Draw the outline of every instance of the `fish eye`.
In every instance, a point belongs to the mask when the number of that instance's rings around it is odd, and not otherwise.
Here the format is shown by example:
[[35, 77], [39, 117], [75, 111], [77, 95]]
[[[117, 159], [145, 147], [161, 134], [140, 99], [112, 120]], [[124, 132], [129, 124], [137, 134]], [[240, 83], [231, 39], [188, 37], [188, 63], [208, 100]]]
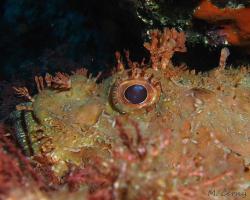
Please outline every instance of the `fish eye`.
[[122, 113], [128, 113], [150, 107], [151, 106], [155, 104], [159, 99], [161, 91], [160, 89], [160, 85], [156, 82], [143, 77], [139, 77], [135, 78], [130, 78], [123, 80], [116, 81], [111, 90], [111, 101], [112, 105], [115, 109], [116, 110]]
[[133, 104], [138, 104], [142, 103], [146, 100], [147, 96], [147, 90], [143, 85], [135, 84], [130, 86], [124, 91], [124, 95], [125, 97], [128, 101], [129, 102]]

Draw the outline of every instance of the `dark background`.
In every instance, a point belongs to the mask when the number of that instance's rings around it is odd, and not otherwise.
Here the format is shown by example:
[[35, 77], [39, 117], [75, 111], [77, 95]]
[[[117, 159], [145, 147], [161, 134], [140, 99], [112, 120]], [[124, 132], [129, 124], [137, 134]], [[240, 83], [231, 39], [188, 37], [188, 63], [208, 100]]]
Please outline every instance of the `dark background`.
[[[150, 12], [143, 7], [138, 7], [138, 2], [144, 2], [139, 0], [56, 0], [45, 0], [41, 1], [27, 0], [3, 0], [0, 4], [1, 17], [0, 22], [0, 60], [1, 64], [0, 73], [0, 80], [31, 80], [35, 75], [58, 71], [69, 72], [80, 67], [85, 67], [95, 74], [99, 71], [107, 71], [114, 67], [114, 52], [117, 50], [122, 51], [125, 49], [130, 50], [132, 59], [139, 61], [144, 57], [148, 60], [149, 56], [143, 46], [144, 41], [148, 39], [145, 33], [151, 28], [158, 28], [162, 29], [165, 25], [158, 22]], [[205, 46], [200, 42], [192, 43], [188, 40], [187, 44], [188, 48], [188, 53], [175, 55], [173, 60], [177, 64], [183, 62], [187, 63], [190, 68], [195, 68], [199, 70], [208, 70], [217, 66], [220, 52], [221, 46], [212, 47]], [[210, 26], [204, 22], [190, 19], [193, 9], [199, 4], [200, 0], [192, 0], [188, 1], [184, 0], [155, 0], [166, 7], [169, 20], [168, 24], [170, 27], [183, 28], [176, 24], [176, 19], [192, 20], [192, 27], [187, 31], [202, 35]], [[248, 62], [248, 56], [237, 49], [230, 47], [231, 55], [229, 59], [229, 64], [239, 65]], [[138, 11], [147, 17], [154, 19], [154, 24], [150, 26], [142, 21], [138, 16]], [[230, 1], [212, 1], [221, 7]]]
[[105, 0], [101, 1], [97, 0], [86, 1], [78, 0], [74, 1], [58, 0], [41, 1], [25, 0], [6, 0], [1, 3], [0, 40], [1, 79], [9, 79], [14, 76], [30, 76], [33, 70], [36, 73], [43, 73], [46, 71], [68, 71], [74, 68], [83, 66], [94, 72], [110, 68], [114, 60], [114, 52], [117, 50], [129, 49], [137, 57], [142, 57], [145, 51], [142, 45], [143, 41], [141, 34], [144, 25], [137, 19], [133, 10], [133, 5], [128, 2], [120, 2], [116, 0]]

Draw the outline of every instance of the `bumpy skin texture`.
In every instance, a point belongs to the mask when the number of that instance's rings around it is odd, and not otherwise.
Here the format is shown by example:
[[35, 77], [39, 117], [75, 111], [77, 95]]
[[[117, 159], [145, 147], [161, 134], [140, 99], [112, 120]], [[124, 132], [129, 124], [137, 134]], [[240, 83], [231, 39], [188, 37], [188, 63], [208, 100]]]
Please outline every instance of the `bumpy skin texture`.
[[[34, 96], [30, 111], [16, 111], [26, 113], [23, 118], [24, 122], [16, 121], [17, 136], [25, 132], [29, 141], [22, 147], [31, 153], [33, 159], [42, 165], [50, 165], [52, 170], [59, 179], [69, 172], [71, 165], [83, 167], [97, 157], [101, 158], [105, 163], [110, 162], [122, 166], [114, 183], [117, 199], [135, 199], [143, 196], [145, 191], [150, 191], [147, 195], [155, 198], [166, 199], [184, 199], [193, 193], [198, 199], [206, 199], [209, 188], [216, 188], [220, 190], [224, 187], [240, 192], [249, 190], [249, 172], [250, 146], [250, 77], [247, 68], [233, 69], [226, 69], [222, 66], [208, 73], [199, 73], [172, 66], [171, 61], [167, 67], [161, 68], [160, 61], [158, 67], [154, 59], [155, 68], [143, 64], [140, 68], [136, 63], [131, 64], [131, 69], [124, 70], [122, 65], [118, 59], [118, 70], [109, 78], [98, 84], [94, 79], [80, 73], [69, 76], [71, 86], [65, 90], [46, 87]], [[133, 105], [123, 99], [124, 88], [120, 87], [125, 82], [139, 83], [149, 86], [147, 99], [140, 105]], [[124, 197], [124, 188], [126, 189], [128, 195]], [[117, 152], [123, 156], [117, 157]], [[125, 157], [126, 162], [120, 158]]]

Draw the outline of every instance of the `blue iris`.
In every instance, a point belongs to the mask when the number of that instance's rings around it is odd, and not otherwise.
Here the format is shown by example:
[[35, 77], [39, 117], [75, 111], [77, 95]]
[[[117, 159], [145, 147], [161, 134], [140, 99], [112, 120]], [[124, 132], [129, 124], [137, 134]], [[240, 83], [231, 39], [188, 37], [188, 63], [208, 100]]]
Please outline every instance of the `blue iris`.
[[141, 85], [131, 85], [133, 86], [129, 86], [125, 91], [124, 95], [125, 97], [130, 103], [135, 104], [139, 104], [143, 102], [147, 97], [147, 91], [145, 87]]

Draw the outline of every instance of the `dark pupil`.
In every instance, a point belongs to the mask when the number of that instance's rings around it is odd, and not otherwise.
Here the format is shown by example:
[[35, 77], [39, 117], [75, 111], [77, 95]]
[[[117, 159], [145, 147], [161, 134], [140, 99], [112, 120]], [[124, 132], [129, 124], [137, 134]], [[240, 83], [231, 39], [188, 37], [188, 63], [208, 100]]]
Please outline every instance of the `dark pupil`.
[[133, 85], [129, 87], [128, 87], [125, 92], [124, 94], [126, 99], [131, 103], [133, 104], [137, 104], [141, 103], [146, 99], [147, 95], [147, 91], [145, 87], [141, 85]]

